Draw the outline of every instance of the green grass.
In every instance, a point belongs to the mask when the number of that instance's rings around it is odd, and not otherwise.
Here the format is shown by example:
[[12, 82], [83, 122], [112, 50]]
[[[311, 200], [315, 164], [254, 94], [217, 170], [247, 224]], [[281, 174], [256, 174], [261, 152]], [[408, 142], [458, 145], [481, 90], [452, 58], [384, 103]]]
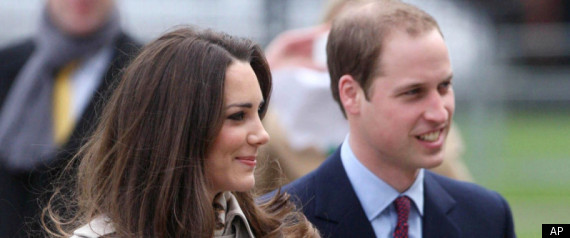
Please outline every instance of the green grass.
[[527, 237], [541, 237], [541, 224], [551, 224], [570, 223], [570, 207], [569, 203], [570, 199], [569, 195], [561, 196], [557, 196], [537, 195], [533, 196], [512, 194], [503, 194], [510, 203], [515, 221], [515, 227], [518, 237], [524, 238]]
[[570, 112], [550, 111], [509, 111], [498, 116], [492, 112], [481, 118], [472, 118], [467, 115], [456, 117], [456, 122], [462, 131], [466, 146], [466, 151], [464, 158], [477, 183], [501, 193], [510, 203], [514, 217], [516, 230], [518, 237], [541, 237], [541, 224], [550, 223], [570, 223]]
[[[536, 158], [553, 159], [568, 158], [570, 149], [570, 113], [547, 113], [516, 112], [509, 114], [507, 121], [507, 129], [508, 133], [506, 139], [508, 141], [505, 151], [505, 158], [516, 160], [511, 162], [521, 161], [518, 158], [525, 160], [532, 160]], [[545, 158], [547, 156], [550, 158]]]

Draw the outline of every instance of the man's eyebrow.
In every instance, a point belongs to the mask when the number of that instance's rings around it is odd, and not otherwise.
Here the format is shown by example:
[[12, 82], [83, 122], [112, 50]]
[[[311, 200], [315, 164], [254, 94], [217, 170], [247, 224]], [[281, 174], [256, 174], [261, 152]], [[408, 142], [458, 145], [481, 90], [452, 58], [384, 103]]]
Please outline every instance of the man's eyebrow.
[[444, 81], [448, 81], [452, 80], [454, 75], [453, 74], [452, 72], [449, 76], [442, 80]]
[[397, 87], [395, 91], [402, 91], [414, 88], [420, 87], [425, 84], [423, 83], [413, 83], [409, 84], [403, 85], [399, 87]]
[[[420, 87], [426, 84], [423, 82], [414, 82], [406, 85], [402, 85], [402, 86], [396, 88], [398, 92], [399, 91], [414, 88]], [[453, 74], [451, 74], [445, 78], [441, 80], [443, 82], [452, 80], [453, 76]]]

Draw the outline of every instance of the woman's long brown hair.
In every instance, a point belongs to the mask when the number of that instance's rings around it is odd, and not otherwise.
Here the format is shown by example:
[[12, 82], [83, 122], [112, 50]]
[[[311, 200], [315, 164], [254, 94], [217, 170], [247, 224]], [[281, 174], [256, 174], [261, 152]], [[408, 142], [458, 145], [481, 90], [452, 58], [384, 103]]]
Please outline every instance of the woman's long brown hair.
[[[213, 235], [215, 221], [212, 200], [208, 195], [206, 179], [204, 173], [204, 162], [210, 146], [221, 128], [223, 117], [223, 103], [225, 72], [234, 60], [249, 62], [258, 79], [265, 102], [261, 111], [265, 112], [270, 98], [271, 76], [267, 63], [260, 47], [248, 40], [209, 30], [198, 30], [191, 28], [182, 28], [166, 34], [147, 45], [123, 73], [122, 78], [105, 107], [97, 128], [75, 159], [79, 161], [76, 176], [71, 180], [76, 190], [72, 193], [56, 193], [44, 211], [45, 225], [52, 236], [69, 236], [77, 227], [88, 223], [97, 216], [104, 215], [110, 218], [115, 229], [114, 237], [209, 237]], [[256, 236], [304, 236], [318, 233], [302, 215], [293, 211], [294, 206], [289, 203], [286, 195], [280, 194], [266, 204], [256, 205], [250, 192], [235, 193]], [[73, 171], [73, 161], [67, 171]]]

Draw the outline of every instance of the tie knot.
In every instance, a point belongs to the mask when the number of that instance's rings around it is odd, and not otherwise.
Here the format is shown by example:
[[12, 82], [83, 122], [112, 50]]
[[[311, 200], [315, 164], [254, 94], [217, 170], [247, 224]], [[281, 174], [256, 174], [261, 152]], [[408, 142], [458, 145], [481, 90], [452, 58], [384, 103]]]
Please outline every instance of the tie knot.
[[397, 212], [399, 215], [402, 211], [403, 212], [407, 215], [409, 213], [410, 209], [410, 205], [411, 203], [409, 197], [405, 196], [402, 196], [395, 199], [394, 204]]

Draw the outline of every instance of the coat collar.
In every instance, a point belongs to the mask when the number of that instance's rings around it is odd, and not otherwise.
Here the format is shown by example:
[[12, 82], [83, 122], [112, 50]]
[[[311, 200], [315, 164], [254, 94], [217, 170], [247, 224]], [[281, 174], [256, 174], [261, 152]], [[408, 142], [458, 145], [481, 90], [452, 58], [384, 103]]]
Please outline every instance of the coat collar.
[[[350, 236], [365, 237], [374, 237], [374, 232], [372, 227], [366, 216], [343, 167], [340, 157], [340, 148], [327, 160], [323, 164], [318, 170], [315, 179], [316, 188], [315, 189], [315, 216], [319, 219], [327, 223], [332, 233], [341, 237], [345, 233]], [[448, 216], [455, 206], [457, 201], [441, 186], [432, 172], [426, 170], [424, 181], [424, 199], [423, 234], [423, 238], [438, 237], [460, 237], [460, 232], [459, 226]]]
[[432, 172], [426, 171], [424, 180], [425, 198], [423, 222], [423, 238], [438, 237], [460, 237], [460, 231], [458, 225], [447, 215], [452, 211], [456, 204], [455, 199], [441, 186]]
[[315, 190], [315, 217], [329, 223], [326, 225], [331, 226], [332, 234], [343, 238], [344, 234], [357, 237], [374, 237], [374, 232], [371, 225], [366, 216], [343, 167], [340, 157], [340, 148], [327, 160], [326, 160], [318, 170], [315, 180], [316, 187]]
[[218, 194], [214, 199], [213, 207], [216, 214], [216, 228], [214, 231], [214, 237], [226, 237], [232, 235], [232, 237], [255, 237], [251, 228], [244, 213], [240, 207], [237, 199], [232, 192], [227, 191]]

